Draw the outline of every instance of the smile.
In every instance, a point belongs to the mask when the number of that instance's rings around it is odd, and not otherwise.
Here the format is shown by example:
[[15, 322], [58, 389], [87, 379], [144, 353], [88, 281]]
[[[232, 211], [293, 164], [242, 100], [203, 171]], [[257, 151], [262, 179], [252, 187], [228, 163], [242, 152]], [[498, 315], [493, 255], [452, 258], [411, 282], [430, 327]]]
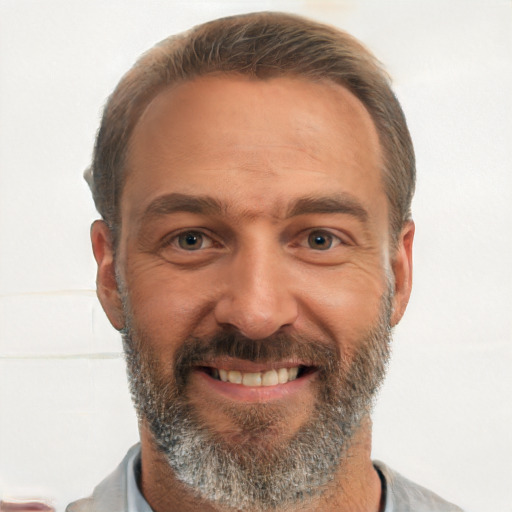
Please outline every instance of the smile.
[[291, 368], [285, 368], [273, 369], [262, 372], [244, 372], [236, 370], [231, 370], [212, 368], [210, 375], [215, 379], [225, 382], [251, 387], [260, 387], [275, 386], [279, 384], [285, 384], [296, 379], [299, 375], [300, 367], [293, 367]]
[[246, 402], [261, 402], [288, 397], [304, 389], [318, 373], [318, 367], [297, 361], [285, 361], [270, 363], [260, 363], [247, 360], [227, 357], [196, 366], [193, 373], [196, 382], [200, 387], [203, 398], [207, 396], [209, 400], [216, 400], [219, 395], [232, 400]]

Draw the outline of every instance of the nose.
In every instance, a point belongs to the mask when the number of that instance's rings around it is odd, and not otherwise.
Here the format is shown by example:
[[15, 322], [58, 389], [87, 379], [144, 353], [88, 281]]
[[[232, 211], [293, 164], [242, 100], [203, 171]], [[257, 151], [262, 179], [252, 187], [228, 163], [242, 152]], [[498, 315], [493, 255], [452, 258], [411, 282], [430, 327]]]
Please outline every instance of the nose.
[[298, 315], [298, 306], [292, 292], [290, 280], [279, 255], [266, 250], [260, 245], [252, 250], [240, 251], [232, 260], [226, 271], [225, 288], [215, 307], [215, 317], [218, 324], [224, 327], [234, 328], [244, 336], [251, 339], [263, 339], [294, 323]]

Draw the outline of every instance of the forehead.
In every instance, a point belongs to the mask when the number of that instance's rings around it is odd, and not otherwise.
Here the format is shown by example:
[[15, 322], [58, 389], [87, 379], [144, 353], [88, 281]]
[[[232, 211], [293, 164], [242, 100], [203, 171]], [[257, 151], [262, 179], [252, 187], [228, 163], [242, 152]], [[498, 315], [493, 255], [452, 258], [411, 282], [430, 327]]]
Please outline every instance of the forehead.
[[243, 201], [245, 209], [254, 204], [256, 209], [272, 202], [275, 211], [289, 196], [333, 190], [355, 194], [381, 194], [381, 153], [378, 136], [372, 119], [362, 103], [346, 88], [328, 81], [310, 81], [303, 78], [283, 77], [261, 80], [229, 75], [203, 77], [175, 85], [158, 94], [145, 109], [133, 131], [127, 155], [126, 176], [121, 203], [121, 215], [137, 216], [153, 200], [161, 194], [176, 193], [217, 195], [226, 204]]

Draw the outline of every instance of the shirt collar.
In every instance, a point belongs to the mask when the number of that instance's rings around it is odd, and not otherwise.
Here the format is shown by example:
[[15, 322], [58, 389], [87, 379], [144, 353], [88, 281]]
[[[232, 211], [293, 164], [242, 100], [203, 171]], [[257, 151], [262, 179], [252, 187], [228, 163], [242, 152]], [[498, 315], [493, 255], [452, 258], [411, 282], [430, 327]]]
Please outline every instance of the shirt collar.
[[127, 512], [152, 512], [152, 510], [140, 491], [138, 483], [140, 475], [140, 450], [139, 448], [128, 461], [127, 468]]
[[[128, 508], [127, 512], [152, 512], [152, 510], [140, 491], [138, 483], [139, 483], [141, 471], [140, 448], [129, 458], [127, 465], [127, 502]], [[382, 482], [382, 488], [385, 493], [385, 503], [384, 512], [394, 512], [392, 493], [387, 490], [387, 483], [384, 475], [377, 465], [374, 465]]]

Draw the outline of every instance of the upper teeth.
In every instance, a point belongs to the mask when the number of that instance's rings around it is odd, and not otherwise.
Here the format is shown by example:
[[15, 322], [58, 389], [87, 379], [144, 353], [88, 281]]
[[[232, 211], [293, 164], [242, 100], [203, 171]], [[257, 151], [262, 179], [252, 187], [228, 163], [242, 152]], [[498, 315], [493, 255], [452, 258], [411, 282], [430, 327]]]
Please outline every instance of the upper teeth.
[[223, 369], [214, 369], [213, 376], [219, 378], [224, 382], [228, 382], [236, 384], [241, 384], [247, 386], [273, 386], [279, 384], [284, 384], [297, 378], [299, 367], [294, 367], [292, 368], [282, 368], [275, 370], [271, 370], [263, 372], [258, 372], [252, 373], [233, 370], [228, 371]]

